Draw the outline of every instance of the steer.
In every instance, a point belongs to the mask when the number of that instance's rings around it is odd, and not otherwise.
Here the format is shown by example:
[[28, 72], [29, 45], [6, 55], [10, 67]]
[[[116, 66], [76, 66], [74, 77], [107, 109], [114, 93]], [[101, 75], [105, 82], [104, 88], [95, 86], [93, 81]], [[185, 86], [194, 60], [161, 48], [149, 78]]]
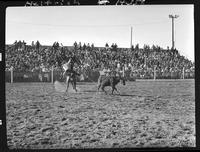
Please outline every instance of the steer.
[[125, 85], [125, 78], [120, 76], [103, 76], [99, 78], [98, 85], [98, 90], [99, 92], [99, 88], [107, 94], [105, 90], [104, 89], [105, 87], [110, 86], [112, 87], [112, 95], [115, 89], [119, 94], [120, 94], [116, 87], [117, 84], [121, 81], [122, 84]]

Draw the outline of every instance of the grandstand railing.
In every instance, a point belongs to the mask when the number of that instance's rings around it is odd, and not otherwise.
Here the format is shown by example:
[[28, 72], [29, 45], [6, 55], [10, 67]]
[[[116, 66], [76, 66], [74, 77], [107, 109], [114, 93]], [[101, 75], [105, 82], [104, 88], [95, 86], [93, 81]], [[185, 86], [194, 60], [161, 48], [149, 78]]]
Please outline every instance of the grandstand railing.
[[[47, 82], [52, 83], [57, 80], [59, 81], [63, 81], [65, 80], [62, 76], [61, 77], [62, 73], [60, 70], [56, 70], [52, 67], [50, 71], [46, 72], [22, 72], [16, 71], [12, 68], [9, 70], [5, 71], [5, 81], [8, 82], [12, 83], [15, 82]], [[164, 74], [157, 71], [156, 68], [154, 68], [153, 75], [140, 75], [134, 74], [129, 71], [130, 72], [125, 72], [125, 77], [126, 75], [127, 80], [131, 81], [135, 81], [135, 79], [155, 79], [153, 80], [160, 79], [184, 79], [195, 78], [194, 73], [188, 72], [187, 73], [184, 69], [180, 72], [169, 72]], [[97, 82], [98, 81], [99, 73], [97, 70], [93, 71], [91, 71], [85, 75], [82, 74], [81, 76], [77, 78], [77, 81], [93, 82]]]

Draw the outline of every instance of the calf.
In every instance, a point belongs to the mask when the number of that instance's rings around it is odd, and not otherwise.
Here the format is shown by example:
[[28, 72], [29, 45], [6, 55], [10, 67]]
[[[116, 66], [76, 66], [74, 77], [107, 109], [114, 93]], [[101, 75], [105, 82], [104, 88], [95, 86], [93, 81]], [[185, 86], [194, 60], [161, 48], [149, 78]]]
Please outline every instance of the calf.
[[120, 76], [119, 77], [113, 76], [103, 76], [99, 78], [98, 85], [98, 92], [100, 87], [102, 90], [103, 91], [107, 94], [105, 90], [104, 89], [105, 87], [110, 86], [112, 87], [112, 95], [115, 89], [119, 94], [120, 94], [116, 87], [117, 84], [121, 81], [122, 84], [125, 85], [125, 78]]

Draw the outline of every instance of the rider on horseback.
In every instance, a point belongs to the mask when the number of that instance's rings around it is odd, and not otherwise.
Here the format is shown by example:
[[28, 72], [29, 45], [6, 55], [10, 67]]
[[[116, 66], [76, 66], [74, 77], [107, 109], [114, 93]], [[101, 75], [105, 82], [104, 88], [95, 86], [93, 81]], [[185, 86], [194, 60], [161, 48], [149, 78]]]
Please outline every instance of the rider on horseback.
[[80, 74], [79, 74], [75, 71], [73, 70], [75, 61], [75, 56], [71, 57], [70, 58], [67, 63], [66, 63], [62, 65], [64, 70], [63, 77], [66, 73], [66, 75], [73, 77], [71, 76], [76, 76], [76, 75], [80, 76]]
[[62, 66], [64, 70], [63, 77], [65, 76], [66, 77], [66, 81], [67, 87], [66, 92], [67, 92], [69, 87], [69, 83], [70, 81], [72, 85], [74, 90], [77, 92], [76, 85], [76, 75], [80, 76], [80, 74], [78, 74], [74, 69], [73, 71], [75, 61], [77, 64], [80, 64], [79, 60], [74, 56], [71, 56], [68, 61], [68, 62], [62, 65]]

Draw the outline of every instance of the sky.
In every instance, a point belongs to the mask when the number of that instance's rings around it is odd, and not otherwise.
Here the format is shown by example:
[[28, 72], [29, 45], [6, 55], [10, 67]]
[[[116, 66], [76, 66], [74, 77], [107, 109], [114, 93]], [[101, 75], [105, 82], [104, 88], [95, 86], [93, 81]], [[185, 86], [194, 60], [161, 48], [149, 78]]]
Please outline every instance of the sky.
[[154, 44], [166, 49], [169, 45], [170, 49], [172, 45], [172, 21], [169, 17], [170, 14], [175, 15], [179, 15], [179, 17], [174, 20], [175, 32], [175, 47], [179, 52], [190, 60], [194, 61], [194, 9], [193, 5], [130, 5], [128, 6], [124, 5], [120, 6], [110, 5], [105, 6], [65, 6], [19, 7], [8, 7], [6, 10], [6, 44], [13, 44], [17, 40], [23, 40], [29, 44], [33, 41], [36, 42], [37, 40], [43, 45], [52, 45], [56, 41], [63, 44], [65, 46], [72, 46], [75, 42], [88, 43], [93, 44], [98, 47], [104, 47], [107, 42], [110, 46], [115, 43], [120, 47], [130, 48], [131, 41], [131, 26], [132, 28], [132, 44], [134, 45], [138, 44], [141, 49], [144, 45], [144, 44], [152, 46]]

